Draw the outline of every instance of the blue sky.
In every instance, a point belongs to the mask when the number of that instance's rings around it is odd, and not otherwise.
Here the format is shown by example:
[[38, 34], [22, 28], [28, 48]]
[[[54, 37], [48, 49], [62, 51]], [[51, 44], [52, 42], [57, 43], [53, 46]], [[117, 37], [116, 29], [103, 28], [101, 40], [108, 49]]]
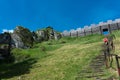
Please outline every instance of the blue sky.
[[28, 28], [32, 31], [33, 30], [35, 30], [49, 26], [51, 26], [55, 29], [59, 31], [69, 30], [71, 29], [75, 29], [79, 27], [83, 27], [83, 26], [92, 24], [93, 23], [97, 24], [98, 23], [101, 21], [106, 21], [110, 19], [113, 20], [117, 18], [120, 18], [120, 9], [119, 4], [120, 6], [120, 0], [0, 0], [0, 31], [1, 33], [3, 29], [7, 29], [10, 30], [15, 29], [16, 26], [20, 25], [24, 27]]

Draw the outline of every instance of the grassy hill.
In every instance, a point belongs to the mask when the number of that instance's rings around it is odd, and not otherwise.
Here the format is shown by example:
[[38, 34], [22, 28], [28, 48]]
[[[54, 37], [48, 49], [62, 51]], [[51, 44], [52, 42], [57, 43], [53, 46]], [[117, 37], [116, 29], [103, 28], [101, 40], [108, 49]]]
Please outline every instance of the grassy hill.
[[[101, 54], [102, 54], [101, 50], [102, 40], [104, 36], [96, 34], [95, 35], [91, 35], [84, 37], [73, 38], [67, 37], [68, 38], [63, 38], [57, 41], [47, 41], [42, 43], [36, 44], [35, 44], [33, 48], [29, 49], [13, 49], [12, 52], [15, 57], [15, 62], [13, 63], [2, 63], [0, 66], [0, 78], [3, 80], [75, 80], [77, 76], [78, 77], [79, 77], [79, 73], [84, 69], [90, 70], [88, 66], [92, 63], [91, 62], [95, 57], [100, 55]], [[111, 69], [105, 69], [105, 66], [100, 66], [103, 68], [104, 72], [103, 78], [108, 78], [114, 75], [115, 76], [117, 77], [117, 73], [115, 70]], [[118, 31], [114, 32], [114, 33], [116, 36], [117, 37], [115, 41], [116, 49], [115, 53], [118, 54], [120, 54], [120, 46], [119, 48], [120, 40], [120, 32]], [[96, 78], [86, 79], [88, 78], [84, 78], [82, 79], [77, 79], [80, 80], [93, 80]], [[114, 66], [112, 67], [116, 68], [116, 66], [114, 62], [113, 64]], [[93, 73], [91, 74], [95, 74], [97, 73]], [[87, 75], [86, 73], [85, 75]]]

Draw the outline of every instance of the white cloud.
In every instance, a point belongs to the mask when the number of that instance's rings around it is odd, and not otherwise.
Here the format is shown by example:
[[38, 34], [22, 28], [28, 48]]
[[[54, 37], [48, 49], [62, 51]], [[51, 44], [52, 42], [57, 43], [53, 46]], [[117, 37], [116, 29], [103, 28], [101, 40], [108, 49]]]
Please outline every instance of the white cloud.
[[3, 28], [2, 33], [6, 32], [13, 33], [14, 30], [10, 29], [12, 30], [4, 29]]

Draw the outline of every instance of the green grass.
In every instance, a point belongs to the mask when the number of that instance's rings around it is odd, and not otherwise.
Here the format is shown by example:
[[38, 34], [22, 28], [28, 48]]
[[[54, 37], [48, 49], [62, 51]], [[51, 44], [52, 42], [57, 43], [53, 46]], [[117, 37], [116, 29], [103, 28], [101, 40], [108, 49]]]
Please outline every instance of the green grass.
[[[65, 39], [65, 37], [57, 41], [52, 40], [37, 44], [36, 43], [32, 49], [24, 49], [26, 50], [20, 49], [13, 49], [12, 53], [13, 53], [15, 60], [15, 62], [13, 63], [1, 64], [0, 69], [0, 76], [2, 80], [15, 80], [19, 79], [24, 80], [75, 80], [75, 79], [80, 71], [89, 65], [91, 60], [95, 57], [101, 53], [101, 48], [102, 40], [104, 36], [96, 34], [95, 35], [91, 35], [84, 37], [77, 37], [79, 38], [72, 37], [74, 38], [66, 37]], [[111, 76], [111, 73], [110, 73], [106, 70], [105, 72], [107, 77]], [[110, 75], [108, 75], [109, 73]], [[85, 80], [84, 78], [83, 80]]]

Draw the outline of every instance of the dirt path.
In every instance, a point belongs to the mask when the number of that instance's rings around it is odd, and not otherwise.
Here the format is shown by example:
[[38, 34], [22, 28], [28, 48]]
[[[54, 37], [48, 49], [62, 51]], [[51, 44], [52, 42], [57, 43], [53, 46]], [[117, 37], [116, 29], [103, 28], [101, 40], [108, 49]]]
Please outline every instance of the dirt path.
[[105, 55], [101, 54], [99, 55], [93, 59], [90, 63], [90, 65], [86, 68], [84, 68], [80, 73], [79, 71], [77, 78], [76, 76], [76, 80], [113, 80], [113, 78], [111, 77], [108, 79], [104, 79], [101, 77], [105, 76], [104, 69], [103, 70], [104, 62], [104, 56]]

